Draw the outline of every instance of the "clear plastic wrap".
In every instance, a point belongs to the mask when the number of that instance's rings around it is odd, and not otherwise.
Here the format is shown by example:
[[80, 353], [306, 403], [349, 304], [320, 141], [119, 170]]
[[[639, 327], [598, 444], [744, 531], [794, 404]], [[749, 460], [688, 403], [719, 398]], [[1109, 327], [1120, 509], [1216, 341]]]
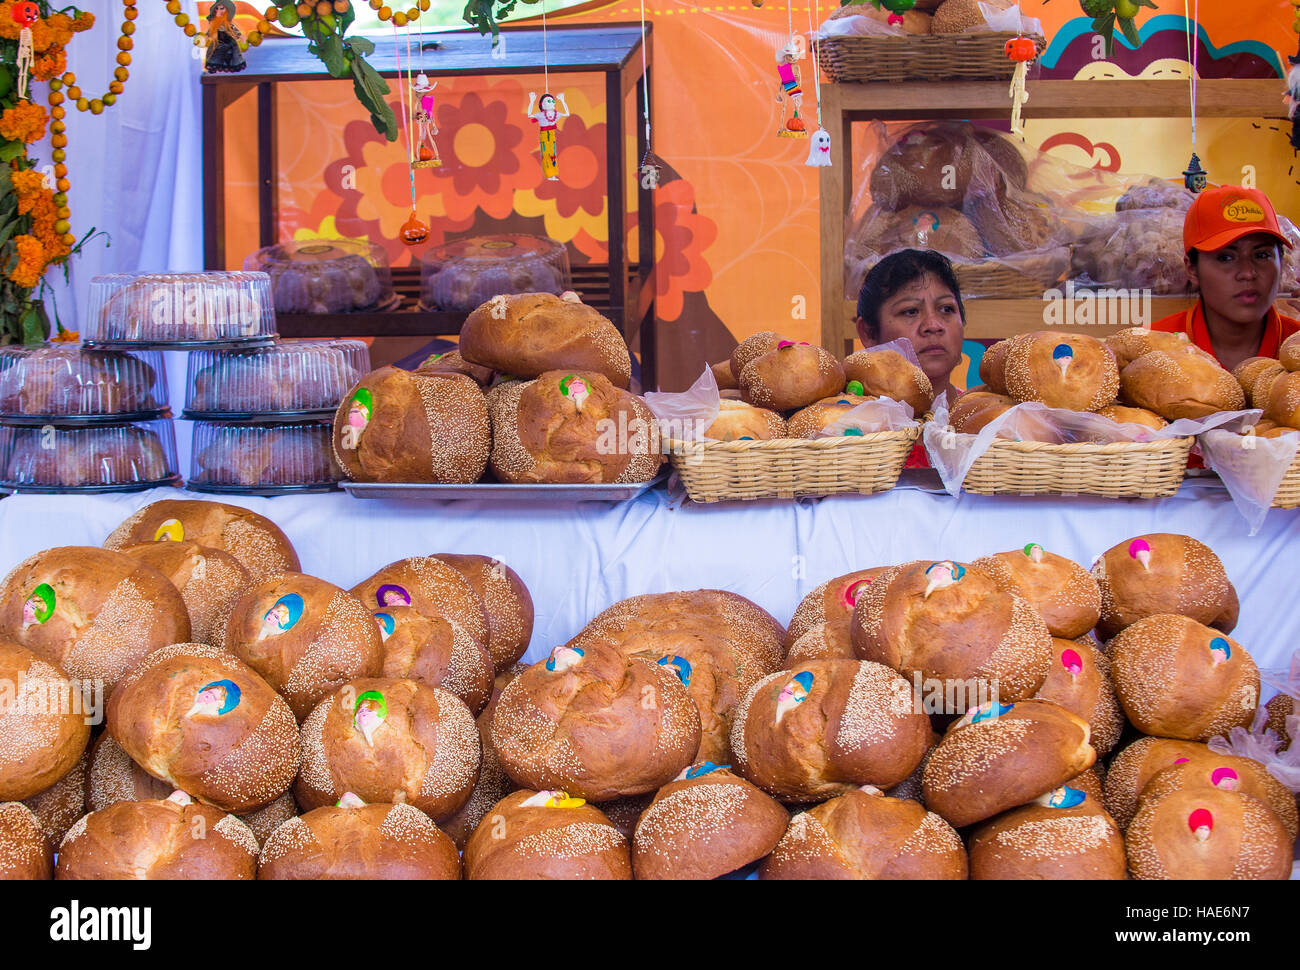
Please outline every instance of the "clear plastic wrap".
[[276, 312], [317, 314], [350, 312], [384, 308], [396, 303], [388, 257], [383, 247], [352, 239], [305, 239], [287, 242], [255, 251], [244, 260], [243, 267], [245, 271], [266, 273], [269, 277]]
[[189, 354], [185, 418], [219, 420], [255, 420], [259, 418], [312, 417], [331, 417], [349, 389], [370, 371], [369, 348], [360, 340], [286, 340], [270, 347], [244, 350], [196, 351]]
[[1183, 245], [1183, 228], [1186, 211], [1166, 206], [1153, 208], [1131, 209], [1081, 220], [1072, 258], [1072, 276], [1079, 285], [1134, 290], [1149, 290], [1156, 295], [1189, 295], [1195, 292], [1185, 267]]
[[240, 425], [200, 421], [195, 423], [190, 472], [187, 487], [193, 490], [258, 494], [333, 489], [343, 477], [331, 454], [332, 423], [324, 422], [278, 425]]
[[263, 273], [233, 272], [120, 274], [95, 277], [90, 286], [90, 310], [81, 335], [86, 345], [183, 349], [191, 347], [270, 343], [276, 336], [269, 277]]
[[1251, 535], [1255, 535], [1262, 525], [1282, 481], [1300, 449], [1300, 432], [1266, 438], [1254, 434], [1253, 426], [1261, 411], [1243, 412], [1251, 417], [1237, 424], [1251, 427], [1212, 429], [1200, 435], [1198, 442], [1207, 466], [1219, 475], [1238, 509], [1247, 521]]
[[691, 441], [704, 439], [704, 433], [718, 418], [721, 398], [716, 379], [711, 367], [706, 366], [701, 376], [686, 392], [647, 392], [644, 396], [645, 403], [655, 415], [663, 441], [676, 440]]
[[496, 295], [541, 292], [559, 295], [572, 288], [567, 246], [547, 238], [515, 233], [466, 238], [435, 247], [421, 256], [421, 304], [427, 309], [471, 311]]
[[47, 344], [39, 346], [0, 346], [0, 418], [8, 422], [37, 423], [95, 423], [143, 420], [164, 416], [167, 411], [167, 386], [162, 354], [155, 351], [124, 352], [92, 350], [73, 344]]
[[861, 435], [880, 432], [900, 430], [917, 425], [911, 405], [886, 397], [879, 397], [853, 407], [839, 418], [816, 434], [815, 438]]
[[1038, 402], [1017, 404], [992, 420], [975, 435], [959, 433], [950, 425], [947, 398], [945, 393], [935, 402], [933, 419], [924, 427], [923, 438], [932, 463], [950, 494], [957, 495], [971, 467], [988, 449], [995, 438], [1053, 444], [1143, 442], [1194, 436], [1220, 426], [1251, 419], [1259, 412], [1221, 412], [1199, 420], [1179, 419], [1158, 430], [1135, 424], [1116, 422], [1099, 414], [1051, 408]]
[[[1249, 731], [1239, 726], [1232, 728], [1227, 737], [1216, 737], [1207, 742], [1210, 750], [1220, 755], [1250, 758], [1262, 764], [1269, 774], [1293, 793], [1300, 795], [1300, 744], [1292, 743], [1286, 751], [1278, 751], [1284, 740], [1274, 731], [1266, 727], [1268, 712], [1262, 703], [1257, 709]], [[1300, 716], [1291, 715], [1286, 718], [1286, 727], [1292, 738], [1300, 737]], [[1286, 690], [1291, 696], [1300, 699], [1300, 682], [1293, 679]]]
[[107, 425], [70, 428], [14, 426], [0, 427], [0, 487], [30, 491], [66, 492], [141, 489], [178, 482], [175, 438], [171, 419], [163, 419], [122, 425]]

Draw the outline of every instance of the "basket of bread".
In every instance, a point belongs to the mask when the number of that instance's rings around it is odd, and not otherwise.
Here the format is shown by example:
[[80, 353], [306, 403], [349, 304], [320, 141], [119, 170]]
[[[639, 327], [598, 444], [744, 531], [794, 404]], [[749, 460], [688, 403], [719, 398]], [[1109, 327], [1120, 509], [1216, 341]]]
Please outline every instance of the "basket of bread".
[[[687, 395], [652, 395], [650, 401], [666, 433], [665, 451], [692, 501], [703, 502], [817, 496], [843, 493], [871, 494], [893, 488], [919, 436], [921, 425], [917, 417], [927, 413], [934, 393], [906, 340], [858, 352], [841, 362], [822, 347], [790, 340], [775, 332], [765, 330], [738, 344], [729, 361], [716, 365]], [[665, 397], [688, 397], [686, 412], [695, 416], [695, 433], [689, 433], [690, 420], [677, 423], [662, 402]]]

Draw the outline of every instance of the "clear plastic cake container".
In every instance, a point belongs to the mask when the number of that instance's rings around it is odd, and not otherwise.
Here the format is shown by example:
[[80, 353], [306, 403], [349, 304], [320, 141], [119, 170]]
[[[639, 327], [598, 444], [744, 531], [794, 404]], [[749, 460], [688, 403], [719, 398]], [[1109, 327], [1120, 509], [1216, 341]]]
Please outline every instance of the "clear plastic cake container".
[[68, 425], [147, 420], [167, 416], [167, 386], [162, 353], [155, 351], [122, 352], [87, 349], [77, 344], [48, 343], [36, 346], [0, 346], [0, 422], [36, 424], [57, 423]]
[[269, 278], [265, 273], [247, 272], [116, 274], [96, 277], [91, 281], [90, 312], [82, 334], [84, 344], [100, 347], [178, 349], [266, 344], [276, 339], [275, 318]]
[[358, 340], [286, 340], [265, 348], [191, 352], [188, 358], [187, 388], [184, 417], [199, 420], [240, 421], [331, 418], [349, 390], [370, 370], [369, 346]]
[[198, 491], [269, 495], [298, 491], [321, 491], [334, 489], [343, 476], [332, 456], [332, 422], [315, 422], [273, 425], [246, 425], [200, 421], [195, 423], [188, 489]]
[[570, 265], [566, 245], [544, 237], [513, 233], [504, 233], [463, 239], [434, 247], [421, 256], [421, 303], [424, 308], [470, 312], [496, 295], [541, 292], [559, 295], [571, 288]]
[[160, 485], [178, 484], [176, 446], [171, 419], [126, 424], [79, 427], [0, 426], [0, 487], [7, 491], [78, 492], [142, 490]]
[[295, 314], [329, 314], [386, 309], [398, 302], [393, 289], [391, 267], [386, 251], [380, 246], [354, 239], [305, 239], [291, 241], [258, 250], [245, 259], [243, 269], [268, 274], [276, 313]]

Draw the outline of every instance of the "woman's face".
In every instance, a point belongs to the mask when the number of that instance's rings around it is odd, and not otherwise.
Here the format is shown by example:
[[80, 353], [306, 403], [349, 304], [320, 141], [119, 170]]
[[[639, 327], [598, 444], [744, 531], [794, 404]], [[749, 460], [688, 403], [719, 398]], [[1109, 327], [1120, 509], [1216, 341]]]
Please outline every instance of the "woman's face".
[[[924, 371], [938, 393], [947, 386], [951, 374], [960, 362], [964, 325], [955, 295], [936, 275], [925, 274], [900, 289], [884, 302], [879, 311], [879, 344], [905, 337], [910, 340]], [[864, 321], [857, 320], [859, 333], [865, 345], [872, 345]]]
[[1207, 308], [1233, 323], [1245, 326], [1255, 326], [1263, 318], [1277, 298], [1281, 274], [1281, 265], [1276, 238], [1263, 232], [1246, 236], [1219, 250], [1199, 253], [1196, 264], [1187, 263], [1190, 279], [1197, 285]]

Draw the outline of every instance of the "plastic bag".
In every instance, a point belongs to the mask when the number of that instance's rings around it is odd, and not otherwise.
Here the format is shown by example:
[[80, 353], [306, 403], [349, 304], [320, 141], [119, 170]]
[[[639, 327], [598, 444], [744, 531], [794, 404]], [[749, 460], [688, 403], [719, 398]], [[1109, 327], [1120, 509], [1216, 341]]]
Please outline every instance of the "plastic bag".
[[1079, 221], [1079, 234], [1073, 250], [1072, 274], [1080, 284], [1132, 290], [1149, 290], [1158, 295], [1192, 295], [1195, 291], [1186, 269], [1183, 245], [1184, 212], [1170, 206], [1145, 209], [1132, 209]]
[[938, 471], [946, 489], [956, 497], [973, 463], [989, 448], [996, 437], [1019, 441], [1033, 441], [1051, 444], [1141, 442], [1194, 436], [1232, 422], [1253, 422], [1260, 412], [1221, 412], [1202, 419], [1180, 419], [1158, 430], [1135, 424], [1117, 422], [1097, 414], [1050, 408], [1039, 402], [1028, 402], [1016, 405], [991, 421], [976, 435], [958, 433], [949, 424], [949, 410], [945, 393], [936, 403], [933, 420], [926, 425], [923, 436], [932, 464]]
[[[1239, 726], [1232, 728], [1227, 738], [1217, 737], [1210, 740], [1207, 746], [1216, 754], [1249, 758], [1263, 765], [1272, 776], [1294, 794], [1300, 794], [1300, 743], [1293, 743], [1287, 751], [1278, 751], [1283, 741], [1275, 731], [1264, 727], [1268, 711], [1261, 704], [1257, 709], [1249, 731]], [[1292, 715], [1286, 718], [1287, 729], [1293, 739], [1300, 738], [1300, 716]]]
[[851, 434], [864, 434], [900, 430], [917, 425], [911, 406], [904, 402], [899, 402], [887, 397], [880, 397], [863, 403], [851, 409], [814, 437], [839, 437]]
[[885, 343], [877, 344], [855, 352], [859, 354], [865, 353], [867, 354], [891, 351], [898, 353], [919, 369], [921, 369], [920, 361], [909, 338], [903, 337]]
[[[997, 32], [1014, 32], [1019, 34], [1045, 36], [1041, 20], [1023, 15], [1017, 3], [1005, 9], [1000, 9], [995, 5], [980, 1], [978, 5], [986, 25], [985, 29]], [[967, 31], [980, 29], [976, 27]]]
[[[1200, 435], [1198, 442], [1207, 466], [1219, 475], [1238, 509], [1246, 520], [1253, 537], [1261, 528], [1283, 478], [1293, 462], [1300, 447], [1300, 433], [1282, 435], [1275, 438], [1263, 438], [1253, 434], [1253, 422], [1245, 435], [1222, 429], [1208, 431]], [[1248, 413], [1258, 415], [1263, 413], [1257, 410]]]
[[[901, 25], [882, 22], [860, 14], [850, 14], [831, 18], [824, 22], [816, 33], [817, 40], [822, 40], [837, 36], [911, 36]], [[841, 11], [852, 9], [848, 7], [841, 7]]]
[[692, 441], [703, 439], [706, 431], [718, 418], [721, 396], [711, 367], [706, 366], [700, 378], [685, 392], [649, 392], [644, 395], [644, 401], [657, 418], [661, 439], [665, 442], [672, 440]]

